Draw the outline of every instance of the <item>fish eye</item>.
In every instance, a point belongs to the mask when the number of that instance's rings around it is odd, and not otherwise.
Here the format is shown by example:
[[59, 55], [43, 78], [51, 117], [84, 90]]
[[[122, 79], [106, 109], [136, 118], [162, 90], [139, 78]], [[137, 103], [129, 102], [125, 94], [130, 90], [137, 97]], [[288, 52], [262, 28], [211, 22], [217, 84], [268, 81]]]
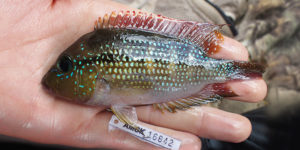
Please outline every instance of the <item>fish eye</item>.
[[59, 59], [59, 60], [57, 64], [57, 68], [61, 71], [63, 72], [67, 72], [71, 70], [73, 66], [72, 67], [72, 62], [70, 57], [65, 55], [63, 56]]

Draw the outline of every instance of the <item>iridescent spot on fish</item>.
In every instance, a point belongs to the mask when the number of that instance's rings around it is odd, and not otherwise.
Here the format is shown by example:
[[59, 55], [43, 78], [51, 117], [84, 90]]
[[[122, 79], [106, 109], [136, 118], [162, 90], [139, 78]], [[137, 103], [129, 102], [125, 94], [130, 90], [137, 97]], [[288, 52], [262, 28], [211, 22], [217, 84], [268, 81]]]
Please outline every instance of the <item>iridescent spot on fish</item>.
[[55, 76], [59, 77], [65, 74], [63, 72], [62, 74], [58, 74]]

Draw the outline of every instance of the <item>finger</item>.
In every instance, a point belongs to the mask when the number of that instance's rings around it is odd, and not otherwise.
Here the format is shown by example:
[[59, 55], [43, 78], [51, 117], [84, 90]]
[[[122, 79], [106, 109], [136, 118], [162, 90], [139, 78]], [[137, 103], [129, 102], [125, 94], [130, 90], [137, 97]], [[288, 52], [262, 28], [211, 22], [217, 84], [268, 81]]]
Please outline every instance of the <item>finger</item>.
[[[108, 124], [111, 117], [112, 113], [108, 112], [98, 112], [103, 108], [91, 107], [86, 107], [79, 105], [57, 100], [51, 101], [46, 100], [34, 103], [17, 103], [12, 107], [1, 109], [3, 113], [8, 112], [6, 117], [2, 117], [0, 127], [0, 133], [7, 135], [22, 138], [32, 141], [49, 144], [56, 143], [54, 144], [70, 145], [78, 147], [84, 147], [88, 148], [97, 147], [101, 147], [123, 149], [158, 149], [158, 148], [150, 144], [143, 142], [128, 134], [119, 130], [115, 130], [109, 133]], [[189, 133], [180, 132], [169, 129], [161, 128], [146, 124], [142, 124], [144, 125], [170, 136], [171, 136], [182, 141], [182, 149], [200, 149], [200, 143], [199, 138]], [[18, 111], [8, 110], [7, 109], [23, 110], [23, 113], [19, 113]], [[40, 97], [43, 99], [47, 98], [43, 96]]]
[[[238, 96], [235, 97], [230, 98], [232, 99], [241, 101], [252, 102], [256, 102], [260, 101], [266, 96], [267, 90], [267, 86], [264, 80], [260, 78], [256, 79], [230, 82], [226, 83], [226, 86], [227, 90], [232, 91]], [[248, 52], [246, 48], [240, 43], [233, 39], [224, 36], [224, 40], [220, 45], [221, 48], [219, 52], [211, 56], [212, 57], [221, 59], [231, 59], [236, 60], [247, 61], [248, 59]]]
[[229, 59], [236, 60], [247, 61], [249, 56], [248, 53], [247, 49], [240, 43], [237, 41], [228, 37], [224, 36], [224, 41], [219, 44], [220, 48], [220, 50], [216, 53], [215, 53], [210, 57], [221, 59]]
[[258, 102], [262, 100], [266, 97], [267, 91], [267, 87], [266, 82], [262, 79], [251, 79], [253, 80], [248, 80], [236, 82], [230, 82], [227, 84], [229, 88], [233, 91], [234, 91], [237, 96], [235, 97], [231, 97], [230, 99], [241, 101], [250, 102]]
[[175, 113], [170, 113], [166, 111], [163, 114], [159, 111], [155, 110], [150, 106], [142, 106], [137, 108], [139, 119], [145, 122], [159, 126], [192, 133], [199, 136], [209, 138], [227, 141], [232, 142], [240, 142], [246, 139], [250, 134], [251, 130], [251, 126], [250, 121], [246, 118], [242, 116], [213, 108], [207, 107], [195, 107], [191, 109], [184, 111], [178, 111]]
[[[102, 147], [122, 149], [143, 149], [147, 150], [158, 149], [162, 149], [155, 146], [145, 142], [141, 141], [135, 137], [123, 131], [116, 129], [110, 131], [108, 128], [108, 123], [111, 117], [112, 113], [105, 112], [98, 115], [94, 117], [93, 121], [87, 124], [87, 126], [83, 125], [74, 135], [69, 144], [82, 147], [97, 147], [101, 146]], [[180, 149], [185, 150], [199, 150], [201, 146], [201, 143], [198, 137], [189, 133], [187, 133], [161, 127], [159, 127], [145, 123], [139, 122], [139, 124], [170, 136], [179, 140], [182, 142]]]
[[[89, 142], [83, 140], [84, 147], [96, 147], [100, 145], [106, 146], [110, 148], [125, 149], [150, 149], [148, 150], [157, 149], [162, 149], [147, 143], [143, 142], [129, 134], [121, 130], [117, 129], [110, 131], [108, 129], [108, 123], [111, 117], [111, 113], [101, 113], [95, 117], [94, 121], [88, 126], [82, 129], [82, 133], [78, 133], [79, 137], [91, 135], [96, 135], [96, 137], [90, 136], [94, 138], [89, 139]], [[143, 126], [147, 127], [159, 132], [163, 133], [179, 140], [182, 142], [180, 149], [185, 150], [197, 150], [201, 149], [201, 143], [198, 137], [189, 133], [182, 132], [164, 128], [163, 127], [159, 127], [145, 123], [138, 122]], [[77, 143], [83, 141], [74, 141]], [[75, 143], [70, 143], [73, 144]]]
[[145, 126], [154, 130], [162, 133], [172, 137], [181, 141], [181, 143], [180, 150], [200, 150], [201, 148], [201, 143], [200, 138], [192, 134], [185, 132], [178, 131], [167, 128], [163, 128], [163, 127], [156, 126], [149, 124], [140, 122], [141, 125]]
[[[61, 144], [66, 144], [81, 147], [85, 147], [89, 148], [96, 147], [102, 147], [118, 149], [143, 149], [148, 150], [157, 149], [161, 149], [151, 144], [144, 142], [129, 134], [125, 132], [118, 129], [109, 130], [108, 128], [109, 124], [108, 123], [110, 119], [112, 114], [108, 112], [104, 112], [97, 115], [90, 121], [86, 122], [82, 122], [80, 126], [72, 133], [72, 138], [68, 138]], [[155, 126], [140, 122], [139, 124], [170, 136], [179, 140], [182, 142], [180, 148], [184, 150], [196, 150], [200, 149], [201, 144], [198, 137], [189, 133], [182, 132]]]

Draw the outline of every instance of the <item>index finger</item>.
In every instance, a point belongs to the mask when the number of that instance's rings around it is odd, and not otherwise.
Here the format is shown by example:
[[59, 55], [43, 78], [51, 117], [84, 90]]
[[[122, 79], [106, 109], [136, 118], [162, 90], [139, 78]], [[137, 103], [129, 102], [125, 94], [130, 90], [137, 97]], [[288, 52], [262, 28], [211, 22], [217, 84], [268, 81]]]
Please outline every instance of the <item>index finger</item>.
[[[229, 90], [233, 91], [237, 96], [230, 99], [232, 99], [242, 101], [253, 102], [257, 102], [261, 100], [266, 96], [267, 90], [267, 86], [265, 82], [262, 78], [256, 78], [249, 80], [237, 81], [233, 81], [225, 83], [224, 86], [225, 87]], [[241, 61], [247, 61], [249, 56], [248, 53], [247, 49], [239, 42], [233, 39], [224, 36], [224, 40], [219, 44], [220, 48], [220, 50], [216, 53], [215, 53], [209, 57], [211, 57], [219, 59], [227, 59]]]
[[234, 60], [247, 61], [249, 56], [248, 53], [247, 49], [240, 43], [237, 41], [228, 37], [224, 36], [224, 41], [220, 43], [220, 50], [218, 52], [211, 56], [212, 57], [220, 59], [230, 59]]

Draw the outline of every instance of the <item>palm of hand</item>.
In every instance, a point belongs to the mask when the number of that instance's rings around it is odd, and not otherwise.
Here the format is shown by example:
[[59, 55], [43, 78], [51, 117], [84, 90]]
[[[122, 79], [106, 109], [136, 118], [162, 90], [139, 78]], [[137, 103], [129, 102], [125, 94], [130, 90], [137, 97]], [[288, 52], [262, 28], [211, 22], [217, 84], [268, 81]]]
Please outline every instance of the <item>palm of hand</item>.
[[[17, 6], [19, 11], [15, 14], [6, 15], [6, 24], [1, 29], [4, 34], [1, 39], [0, 62], [0, 70], [1, 74], [0, 79], [1, 102], [0, 111], [1, 120], [0, 129], [1, 133], [9, 135], [16, 136], [14, 132], [19, 131], [17, 136], [36, 141], [44, 142], [59, 141], [65, 144], [67, 140], [63, 137], [72, 135], [74, 139], [82, 137], [81, 129], [88, 128], [96, 120], [93, 118], [101, 118], [102, 113], [98, 114], [103, 108], [92, 108], [64, 102], [56, 99], [44, 92], [40, 84], [42, 77], [61, 51], [67, 47], [69, 43], [73, 41], [81, 35], [84, 31], [80, 30], [80, 25], [76, 26], [72, 19], [76, 17], [74, 13], [78, 9], [77, 3], [72, 7], [63, 7], [63, 5], [56, 6], [64, 8], [54, 8], [44, 2], [38, 2], [38, 4], [27, 4]], [[37, 10], [33, 10], [29, 7], [37, 8]], [[5, 130], [8, 126], [11, 130]], [[59, 138], [54, 140], [50, 138]]]

